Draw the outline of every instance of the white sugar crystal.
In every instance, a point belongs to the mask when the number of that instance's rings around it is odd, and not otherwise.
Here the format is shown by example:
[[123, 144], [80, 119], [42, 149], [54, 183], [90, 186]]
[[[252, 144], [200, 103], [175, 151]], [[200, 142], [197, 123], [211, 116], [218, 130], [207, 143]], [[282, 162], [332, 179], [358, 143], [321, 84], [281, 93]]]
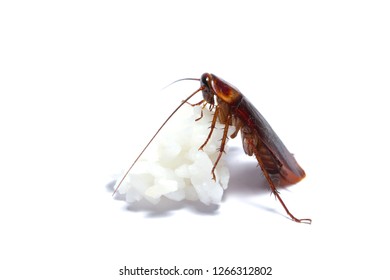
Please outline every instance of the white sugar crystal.
[[[201, 114], [201, 106], [184, 106], [163, 129], [144, 155], [140, 159], [122, 183], [118, 190], [119, 194], [125, 194], [126, 200], [130, 203], [141, 200], [143, 198], [154, 204], [158, 203], [163, 196], [172, 200], [179, 201], [184, 199], [191, 200], [199, 200], [205, 204], [217, 204], [222, 200], [223, 190], [227, 188], [229, 178], [229, 171], [224, 162], [223, 155], [215, 171], [216, 181], [213, 181], [211, 171], [219, 152], [220, 140], [223, 136], [223, 125], [217, 123], [212, 135], [202, 152], [197, 149], [204, 143], [208, 136], [213, 115], [209, 110], [203, 108], [203, 116], [199, 121], [195, 121]], [[229, 135], [234, 131], [230, 130]]]

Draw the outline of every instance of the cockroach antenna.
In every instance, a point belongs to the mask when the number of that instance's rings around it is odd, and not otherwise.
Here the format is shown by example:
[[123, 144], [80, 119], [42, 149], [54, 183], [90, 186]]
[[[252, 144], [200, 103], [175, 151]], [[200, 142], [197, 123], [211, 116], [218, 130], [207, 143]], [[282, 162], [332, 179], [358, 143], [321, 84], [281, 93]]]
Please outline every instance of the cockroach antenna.
[[200, 81], [200, 79], [198, 78], [181, 78], [183, 79], [179, 79], [175, 81], [174, 81], [161, 89], [163, 90], [176, 83], [182, 81], [190, 80], [195, 81]]

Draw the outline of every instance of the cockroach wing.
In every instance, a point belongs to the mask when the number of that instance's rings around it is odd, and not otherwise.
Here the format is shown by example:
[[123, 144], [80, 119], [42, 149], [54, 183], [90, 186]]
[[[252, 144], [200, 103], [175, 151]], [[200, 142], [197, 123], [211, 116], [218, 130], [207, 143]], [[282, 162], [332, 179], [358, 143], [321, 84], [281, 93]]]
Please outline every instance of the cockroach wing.
[[[246, 153], [252, 155], [254, 151], [250, 149], [256, 149], [271, 176], [277, 180], [280, 175], [280, 185], [288, 185], [297, 183], [305, 177], [305, 172], [299, 165], [292, 154], [288, 150], [266, 120], [256, 108], [243, 96], [235, 111], [235, 117], [239, 118], [244, 125], [241, 130], [243, 141], [243, 146]], [[247, 144], [250, 141], [252, 145]]]

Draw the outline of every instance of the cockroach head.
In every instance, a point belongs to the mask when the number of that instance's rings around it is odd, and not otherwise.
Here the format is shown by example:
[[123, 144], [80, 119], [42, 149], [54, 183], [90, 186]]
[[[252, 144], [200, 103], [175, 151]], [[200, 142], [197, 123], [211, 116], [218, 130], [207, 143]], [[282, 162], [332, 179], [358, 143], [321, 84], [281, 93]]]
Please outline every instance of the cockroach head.
[[214, 105], [214, 94], [215, 94], [212, 88], [212, 75], [208, 73], [204, 73], [201, 77], [200, 81], [202, 90], [203, 98], [206, 102], [212, 105]]
[[209, 103], [214, 105], [214, 96], [218, 96], [218, 102], [222, 101], [228, 104], [233, 105], [239, 103], [242, 98], [242, 95], [239, 90], [230, 84], [214, 75], [209, 73], [204, 73], [201, 77], [200, 82], [201, 80], [201, 86], [204, 100]]

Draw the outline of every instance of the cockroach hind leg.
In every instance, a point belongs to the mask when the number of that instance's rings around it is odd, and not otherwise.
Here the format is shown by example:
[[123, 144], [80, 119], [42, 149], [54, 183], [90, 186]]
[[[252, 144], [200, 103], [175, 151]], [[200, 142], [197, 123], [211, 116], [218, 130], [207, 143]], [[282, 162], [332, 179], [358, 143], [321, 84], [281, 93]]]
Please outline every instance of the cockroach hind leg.
[[274, 193], [276, 197], [282, 205], [285, 210], [287, 214], [294, 222], [310, 224], [312, 223], [312, 220], [310, 219], [304, 218], [306, 219], [299, 219], [294, 216], [289, 210], [281, 198], [278, 192], [274, 192]]
[[311, 224], [312, 222], [312, 220], [310, 219], [305, 218], [307, 219], [298, 219], [294, 217], [294, 218], [291, 219], [294, 221], [300, 223]]
[[[273, 175], [268, 173], [258, 151], [254, 148], [254, 153], [257, 159], [259, 165], [270, 187], [271, 191], [275, 196], [282, 206], [287, 214], [292, 220], [296, 222], [301, 223], [311, 224], [312, 220], [310, 219], [299, 219], [297, 218], [291, 213], [282, 199], [276, 187], [279, 185], [274, 182], [275, 178]], [[280, 176], [276, 176], [276, 178], [280, 178]], [[248, 143], [252, 146], [254, 144]], [[277, 182], [279, 182], [278, 179]]]
[[[272, 181], [275, 187], [275, 191], [277, 191], [277, 189], [280, 185], [281, 179], [280, 174], [269, 174], [270, 178]], [[271, 189], [272, 191], [272, 188]]]
[[272, 192], [279, 201], [283, 207], [288, 216], [292, 219], [292, 221], [300, 223], [312, 224], [312, 220], [310, 219], [304, 218], [306, 219], [299, 219], [294, 216], [289, 210], [283, 201], [279, 193], [275, 188]]

